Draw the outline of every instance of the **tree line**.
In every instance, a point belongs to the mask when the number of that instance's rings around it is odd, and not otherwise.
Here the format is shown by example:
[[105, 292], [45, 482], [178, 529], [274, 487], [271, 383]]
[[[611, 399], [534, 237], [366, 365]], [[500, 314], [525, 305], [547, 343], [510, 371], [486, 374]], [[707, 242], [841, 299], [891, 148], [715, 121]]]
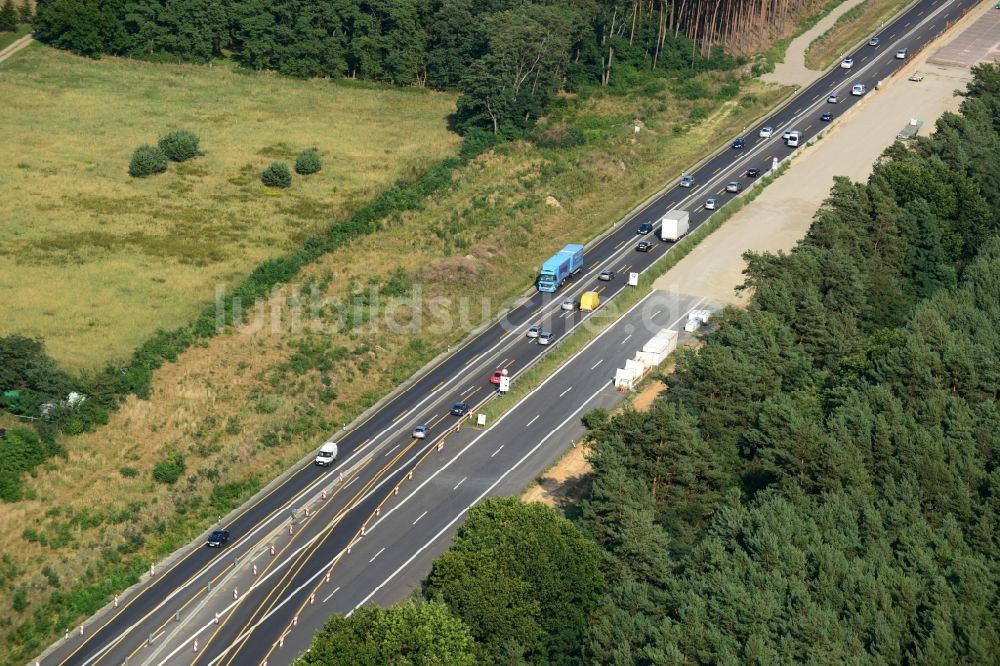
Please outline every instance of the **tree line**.
[[666, 74], [732, 66], [736, 61], [724, 53], [748, 54], [821, 4], [823, 0], [766, 0], [749, 4], [730, 0], [585, 0], [569, 3], [552, 0], [110, 0], [40, 0], [34, 24], [41, 38], [52, 45], [92, 56], [110, 54], [150, 59], [203, 62], [229, 55], [244, 67], [299, 77], [351, 77], [397, 84], [461, 90], [455, 126], [464, 131], [474, 127], [509, 134], [532, 124], [555, 93], [591, 85], [628, 85], [641, 73]]
[[[449, 649], [464, 656], [453, 663], [609, 664], [822, 663], [992, 664], [1000, 647], [1000, 391], [1000, 164], [994, 154], [1000, 135], [1000, 64], [977, 67], [958, 113], [942, 116], [936, 133], [910, 148], [897, 143], [883, 154], [866, 184], [838, 178], [804, 239], [789, 254], [749, 254], [744, 288], [753, 290], [748, 309], [721, 312], [700, 350], [682, 352], [664, 393], [647, 412], [589, 413], [593, 485], [568, 522], [543, 506], [504, 499], [472, 513], [450, 549], [435, 562], [418, 604], [332, 619], [301, 663], [316, 663], [315, 651], [355, 648], [362, 664], [452, 663], [416, 621], [399, 618], [421, 607], [449, 626]], [[391, 614], [414, 642], [388, 642], [373, 627]]]

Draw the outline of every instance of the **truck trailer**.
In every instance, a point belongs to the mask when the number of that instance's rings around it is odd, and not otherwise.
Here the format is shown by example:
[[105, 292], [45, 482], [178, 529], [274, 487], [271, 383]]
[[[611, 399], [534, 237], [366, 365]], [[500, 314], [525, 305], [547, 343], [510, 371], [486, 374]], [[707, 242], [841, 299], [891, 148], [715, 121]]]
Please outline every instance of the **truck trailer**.
[[536, 284], [538, 291], [552, 293], [564, 284], [567, 278], [579, 272], [583, 268], [584, 254], [584, 246], [579, 244], [568, 244], [543, 264], [539, 277]]
[[689, 212], [682, 210], [672, 210], [663, 215], [660, 220], [660, 237], [662, 241], [669, 242], [675, 242], [687, 233], [689, 229]]

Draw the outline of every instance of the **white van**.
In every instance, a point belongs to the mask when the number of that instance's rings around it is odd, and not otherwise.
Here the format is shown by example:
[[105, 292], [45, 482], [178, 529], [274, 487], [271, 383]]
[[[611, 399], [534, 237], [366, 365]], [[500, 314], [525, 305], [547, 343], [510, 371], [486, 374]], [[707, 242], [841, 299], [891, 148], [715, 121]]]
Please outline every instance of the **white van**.
[[796, 147], [799, 145], [801, 134], [797, 131], [792, 131], [787, 140], [787, 145], [790, 147]]
[[866, 88], [865, 84], [858, 83], [853, 85], [851, 93], [854, 96], [863, 96], [866, 92]]
[[315, 458], [315, 464], [321, 466], [329, 466], [336, 460], [338, 453], [338, 448], [336, 443], [331, 441], [323, 444]]

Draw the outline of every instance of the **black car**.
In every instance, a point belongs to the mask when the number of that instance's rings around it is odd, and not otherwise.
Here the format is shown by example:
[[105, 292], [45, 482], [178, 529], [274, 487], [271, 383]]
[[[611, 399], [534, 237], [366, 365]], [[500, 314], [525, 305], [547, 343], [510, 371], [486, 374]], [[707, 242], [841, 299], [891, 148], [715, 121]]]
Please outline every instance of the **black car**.
[[833, 115], [832, 117], [832, 113], [826, 112], [827, 113], [823, 113], [820, 117], [820, 120], [824, 122], [828, 122], [832, 121]]
[[454, 405], [451, 410], [451, 414], [455, 416], [464, 416], [468, 412], [469, 408], [468, 403], [460, 402]]
[[652, 249], [653, 245], [650, 241], [642, 241], [636, 246], [636, 250], [642, 252], [648, 252]]
[[641, 235], [645, 235], [651, 233], [653, 229], [652, 223], [641, 223], [636, 232]]
[[749, 168], [746, 173], [747, 177], [752, 178], [757, 178], [760, 174], [760, 170], [757, 168]]
[[221, 530], [214, 530], [207, 540], [207, 547], [220, 548], [228, 542], [230, 535], [229, 531]]
[[745, 140], [742, 138], [737, 138], [732, 144], [732, 149], [743, 149], [745, 146]]

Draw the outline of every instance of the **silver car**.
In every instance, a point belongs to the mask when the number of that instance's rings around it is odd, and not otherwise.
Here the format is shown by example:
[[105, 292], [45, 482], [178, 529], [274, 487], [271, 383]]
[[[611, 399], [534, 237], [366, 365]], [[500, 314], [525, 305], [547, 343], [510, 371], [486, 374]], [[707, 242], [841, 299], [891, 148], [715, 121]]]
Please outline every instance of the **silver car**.
[[412, 437], [416, 439], [422, 439], [426, 438], [428, 430], [427, 426], [423, 425], [418, 425], [412, 433]]
[[536, 325], [532, 325], [528, 330], [526, 334], [527, 338], [538, 338], [541, 331], [540, 326]]
[[716, 198], [712, 197], [707, 199], [703, 207], [707, 210], [715, 210], [717, 206], [717, 202]]
[[759, 138], [770, 138], [773, 133], [773, 128], [769, 126], [764, 126], [759, 132]]
[[542, 331], [538, 338], [538, 345], [548, 345], [554, 336], [552, 332], [548, 331]]
[[561, 309], [567, 311], [571, 311], [576, 309], [576, 305], [574, 299], [565, 299], [561, 305]]

